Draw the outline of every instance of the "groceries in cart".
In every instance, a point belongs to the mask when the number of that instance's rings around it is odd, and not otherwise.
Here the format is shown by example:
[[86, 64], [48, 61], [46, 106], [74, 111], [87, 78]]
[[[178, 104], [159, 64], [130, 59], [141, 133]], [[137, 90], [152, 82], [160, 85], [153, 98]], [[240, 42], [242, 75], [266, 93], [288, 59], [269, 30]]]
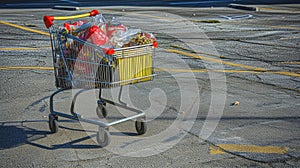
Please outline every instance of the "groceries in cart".
[[106, 22], [106, 19], [101, 15], [103, 14], [99, 14], [88, 20], [81, 20], [71, 23], [66, 22], [63, 27], [60, 28], [60, 32], [64, 34], [70, 34], [79, 38], [85, 41], [88, 41], [95, 45], [104, 47], [105, 48], [119, 48], [135, 46], [155, 43], [156, 39], [153, 34], [146, 32], [141, 31], [143, 30], [137, 29], [131, 29], [126, 26], [120, 22], [117, 18], [113, 17], [110, 21]]
[[[52, 42], [52, 47], [54, 55], [54, 64], [56, 73], [56, 83], [59, 88], [103, 88], [137, 83], [152, 80], [153, 73], [152, 62], [152, 58], [154, 50], [157, 46], [156, 38], [153, 34], [137, 29], [129, 28], [114, 17], [111, 19], [106, 20], [100, 12], [94, 10], [85, 14], [80, 14], [75, 17], [62, 16], [58, 17], [50, 16], [45, 16], [44, 21], [46, 26], [50, 31]], [[66, 20], [55, 25], [54, 20]]]

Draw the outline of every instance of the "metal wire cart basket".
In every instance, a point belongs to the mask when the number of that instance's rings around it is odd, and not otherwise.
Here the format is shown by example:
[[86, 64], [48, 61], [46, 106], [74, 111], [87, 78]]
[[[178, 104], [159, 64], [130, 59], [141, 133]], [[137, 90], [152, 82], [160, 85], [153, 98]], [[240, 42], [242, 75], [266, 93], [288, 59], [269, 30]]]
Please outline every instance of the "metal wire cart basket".
[[[44, 23], [49, 30], [52, 48], [53, 62], [56, 86], [59, 89], [50, 96], [50, 103], [49, 126], [52, 133], [58, 132], [58, 116], [71, 119], [78, 120], [99, 126], [99, 130], [97, 133], [97, 140], [100, 146], [104, 147], [110, 143], [110, 138], [109, 127], [119, 123], [131, 120], [135, 120], [135, 125], [138, 135], [144, 134], [146, 130], [145, 112], [129, 107], [121, 101], [122, 86], [153, 80], [154, 75], [153, 68], [153, 64], [154, 48], [157, 47], [157, 43], [121, 48], [103, 48], [89, 42], [67, 33], [62, 33], [54, 23], [57, 20], [68, 20], [95, 16], [99, 14], [98, 10], [94, 10], [88, 13], [69, 16], [44, 16]], [[89, 89], [99, 89], [99, 100], [96, 102], [98, 105], [96, 112], [99, 117], [106, 117], [108, 113], [106, 107], [107, 102], [108, 103], [137, 113], [135, 115], [110, 122], [103, 122], [99, 120], [85, 118], [81, 115], [74, 112], [74, 105], [79, 94]], [[54, 96], [61, 92], [72, 88], [82, 89], [74, 95], [70, 109], [71, 114], [62, 113], [54, 110]], [[101, 97], [101, 90], [113, 87], [120, 87], [119, 98], [119, 102], [115, 102]]]

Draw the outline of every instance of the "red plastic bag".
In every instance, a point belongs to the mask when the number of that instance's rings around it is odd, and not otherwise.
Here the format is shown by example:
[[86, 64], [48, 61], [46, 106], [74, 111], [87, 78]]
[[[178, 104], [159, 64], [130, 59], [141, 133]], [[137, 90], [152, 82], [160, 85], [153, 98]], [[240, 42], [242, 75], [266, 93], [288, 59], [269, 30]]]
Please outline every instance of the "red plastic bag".
[[89, 57], [85, 56], [84, 56], [81, 54], [79, 54], [77, 58], [74, 66], [74, 70], [75, 74], [79, 75], [80, 74], [89, 74], [90, 72], [90, 67], [89, 69], [90, 64], [88, 64], [89, 60]]
[[116, 33], [118, 31], [126, 32], [127, 31], [127, 27], [119, 22], [116, 18], [113, 18], [111, 21], [106, 24], [106, 32], [109, 38], [110, 37], [114, 35], [114, 33]]
[[87, 31], [86, 32], [85, 36], [85, 40], [87, 40], [96, 45], [99, 46], [105, 45], [108, 41], [109, 39], [103, 30], [102, 30], [97, 26], [93, 25], [95, 26], [93, 26]]

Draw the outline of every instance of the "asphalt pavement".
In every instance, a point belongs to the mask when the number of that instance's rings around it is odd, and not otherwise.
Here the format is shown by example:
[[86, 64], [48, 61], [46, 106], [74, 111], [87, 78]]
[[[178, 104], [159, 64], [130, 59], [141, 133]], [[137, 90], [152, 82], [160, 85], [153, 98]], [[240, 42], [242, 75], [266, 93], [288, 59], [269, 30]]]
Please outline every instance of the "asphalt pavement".
[[105, 6], [109, 7], [114, 6], [125, 6], [129, 7], [133, 6], [150, 7], [226, 7], [230, 4], [254, 5], [267, 5], [272, 4], [270, 5], [283, 4], [293, 4], [298, 3], [294, 0], [270, 0], [266, 1], [256, 0], [207, 0], [203, 1], [195, 0], [184, 1], [178, 0], [146, 0], [142, 1], [136, 0], [112, 0], [108, 1], [104, 0], [100, 0], [96, 1], [92, 0], [41, 0], [37, 1], [33, 0], [27, 1], [25, 3], [21, 0], [4, 0], [0, 2], [0, 8], [8, 9], [6, 8], [14, 9], [19, 8], [23, 9], [30, 8], [51, 8], [56, 5], [61, 6], [89, 7], [94, 6]]
[[[10, 9], [3, 7], [0, 11], [1, 44], [0, 49], [1, 96], [0, 143], [1, 167], [299, 167], [300, 147], [299, 103], [300, 93], [299, 22], [300, 8], [298, 4], [277, 4], [273, 5], [247, 5], [257, 10], [241, 10], [227, 7], [189, 8], [172, 6], [158, 7], [111, 6], [95, 7], [81, 6], [79, 11], [58, 10], [45, 7], [35, 9]], [[59, 117], [59, 131], [54, 134], [48, 129], [49, 97], [56, 90], [53, 69], [50, 39], [43, 22], [43, 15], [68, 15], [89, 11], [93, 9], [99, 9], [107, 20], [115, 17], [130, 28], [138, 28], [154, 34], [159, 44], [154, 57], [154, 69], [157, 75], [154, 80], [124, 87], [122, 99], [130, 106], [146, 112], [148, 128], [146, 134], [137, 136], [133, 120], [110, 128], [111, 142], [106, 148], [99, 147], [96, 140], [98, 126]], [[98, 91], [92, 89], [79, 97], [75, 109], [79, 113], [92, 118], [97, 118], [95, 111]], [[68, 114], [74, 91], [67, 91], [55, 97], [55, 109]], [[106, 105], [109, 112], [107, 120], [112, 121], [131, 113], [111, 105]], [[103, 89], [104, 98], [113, 99], [117, 96], [119, 88]]]

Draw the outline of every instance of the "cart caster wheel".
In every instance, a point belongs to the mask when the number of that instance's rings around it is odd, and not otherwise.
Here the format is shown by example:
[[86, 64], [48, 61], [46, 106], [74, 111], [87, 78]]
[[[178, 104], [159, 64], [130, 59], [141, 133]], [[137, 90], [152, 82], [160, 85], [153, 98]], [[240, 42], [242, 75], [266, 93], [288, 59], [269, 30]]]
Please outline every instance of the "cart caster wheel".
[[106, 118], [107, 116], [107, 111], [105, 106], [103, 105], [98, 105], [97, 109], [96, 107], [96, 112], [99, 118], [101, 119], [102, 118]]
[[110, 142], [110, 134], [108, 130], [104, 128], [99, 128], [99, 131], [97, 133], [97, 141], [99, 145], [99, 146], [103, 147], [107, 146]]
[[147, 124], [144, 119], [140, 120], [136, 120], [135, 124], [136, 130], [138, 135], [142, 135], [142, 134], [146, 133], [147, 129]]
[[49, 114], [49, 126], [51, 133], [56, 133], [58, 130], [58, 117], [52, 114]]

